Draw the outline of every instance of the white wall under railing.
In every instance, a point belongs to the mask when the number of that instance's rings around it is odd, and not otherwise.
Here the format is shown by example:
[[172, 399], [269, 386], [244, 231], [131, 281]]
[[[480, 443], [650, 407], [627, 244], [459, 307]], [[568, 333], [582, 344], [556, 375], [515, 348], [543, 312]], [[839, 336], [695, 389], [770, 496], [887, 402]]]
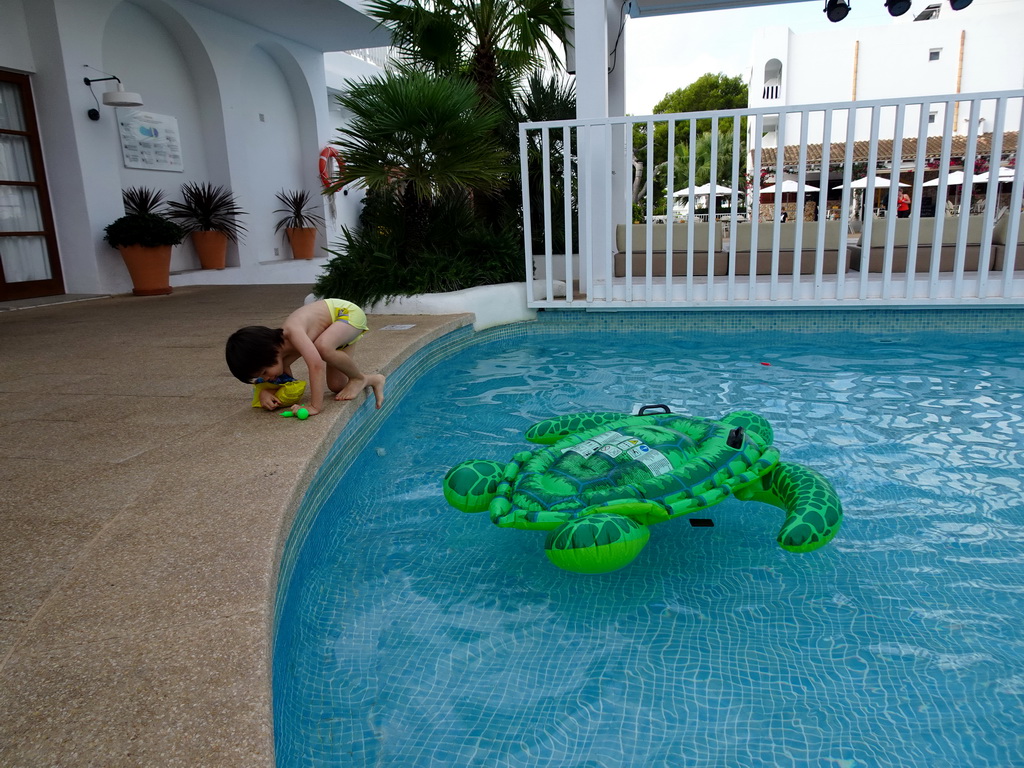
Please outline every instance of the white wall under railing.
[[[527, 268], [539, 279], [527, 284], [530, 308], [691, 308], [996, 305], [1024, 304], [1024, 231], [1020, 214], [1024, 192], [1024, 172], [1016, 172], [1017, 142], [1024, 129], [1023, 90], [891, 100], [521, 124], [520, 140]], [[718, 137], [711, 143], [712, 167], [720, 169], [710, 184], [730, 190], [718, 198], [729, 212], [745, 207], [750, 215], [730, 214], [711, 225], [696, 215], [667, 226], [652, 201], [682, 188], [692, 196], [694, 186], [677, 183], [675, 158], [679, 141], [690, 143], [688, 178], [696, 176], [696, 120], [710, 121], [714, 137], [728, 117], [735, 153], [724, 157]], [[652, 135], [657, 125], [667, 132], [667, 147], [659, 157], [650, 144], [637, 153], [647, 168], [662, 168], [652, 179], [649, 175], [635, 225], [631, 180], [635, 126]], [[904, 139], [928, 135], [928, 118], [938, 104], [946, 116], [940, 148], [929, 153], [924, 142], [900, 152]], [[954, 104], [961, 114], [993, 114], [984, 135], [976, 121], [968, 121], [967, 133], [955, 134]], [[993, 172], [978, 183], [957, 183], [963, 168], [979, 172], [988, 164]], [[913, 204], [906, 219], [897, 216], [897, 189], [908, 191]], [[866, 149], [852, 140], [865, 124], [871, 129]], [[821, 154], [832, 161], [820, 164], [816, 146], [824, 136], [834, 138]], [[563, 298], [556, 294], [560, 279], [575, 287]], [[965, 215], [945, 216], [947, 202]], [[902, 187], [888, 185], [894, 169]], [[744, 148], [743, 117], [751, 140]], [[1009, 180], [998, 180], [1000, 167]], [[743, 167], [761, 172], [741, 174]]]

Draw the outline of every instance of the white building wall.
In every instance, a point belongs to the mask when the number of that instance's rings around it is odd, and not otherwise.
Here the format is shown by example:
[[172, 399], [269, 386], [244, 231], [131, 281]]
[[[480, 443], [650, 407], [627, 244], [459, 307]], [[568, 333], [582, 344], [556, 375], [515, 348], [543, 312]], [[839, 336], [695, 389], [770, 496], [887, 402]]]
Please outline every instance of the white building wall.
[[[345, 111], [337, 101], [337, 96], [345, 91], [348, 81], [370, 78], [380, 73], [379, 69], [374, 65], [343, 52], [333, 52], [324, 54], [327, 90], [328, 126], [327, 143], [338, 138], [338, 129], [345, 127], [351, 120], [351, 114]], [[357, 226], [365, 191], [359, 187], [350, 187], [326, 198], [326, 211], [325, 218], [328, 247], [333, 247], [341, 241], [341, 227], [353, 228]]]
[[[1009, 30], [1024, 28], [1024, 13], [1018, 2], [977, 2], [956, 13], [943, 1], [939, 19], [914, 22], [913, 15], [924, 9], [920, 4], [888, 26], [857, 27], [846, 21], [800, 36], [785, 28], [773, 27], [761, 29], [752, 42], [750, 96], [750, 106], [796, 105], [991, 91], [1018, 88], [1024, 83], [1024, 48]], [[784, 86], [776, 99], [764, 99], [764, 64], [775, 57], [782, 61]], [[918, 112], [908, 108], [903, 131], [904, 137], [917, 136]], [[854, 139], [867, 140], [871, 129], [866, 112], [861, 112]], [[795, 144], [800, 134], [797, 119], [791, 117], [786, 127], [784, 144]], [[940, 104], [929, 109], [937, 114], [928, 135], [942, 134], [944, 107]], [[845, 141], [847, 125], [839, 120], [833, 125], [832, 140]], [[994, 105], [984, 110], [983, 131], [991, 131]], [[892, 130], [894, 113], [881, 116], [882, 133]], [[1019, 120], [1019, 110], [1007, 114], [1007, 127], [1014, 130]], [[966, 134], [967, 124], [959, 114], [955, 131]], [[928, 54], [934, 49], [939, 51], [939, 60], [931, 61]], [[817, 136], [811, 131], [811, 143], [820, 143], [820, 127]], [[774, 137], [768, 136], [766, 146], [775, 146]]]
[[28, 29], [22, 4], [20, 0], [0, 0], [0, 60], [5, 68], [20, 72], [32, 72], [35, 67], [31, 49], [28, 38]]
[[[230, 188], [249, 215], [243, 220], [249, 232], [242, 244], [229, 250], [228, 270], [201, 270], [189, 244], [174, 249], [171, 284], [313, 283], [325, 258], [295, 262], [274, 232], [277, 190], [305, 187], [319, 197], [318, 159], [331, 134], [323, 53], [184, 0], [0, 0], [0, 68], [30, 73], [66, 288], [69, 293], [129, 292], [131, 283], [118, 253], [102, 241], [104, 227], [123, 214], [121, 188], [139, 185], [163, 189], [174, 199], [183, 181], [209, 182]], [[128, 90], [141, 93], [148, 111], [176, 117], [181, 135], [184, 173], [124, 169], [114, 109], [100, 105], [100, 121], [91, 121], [85, 113], [96, 105], [83, 77], [104, 77], [85, 64], [119, 76]], [[350, 69], [356, 77], [374, 68], [360, 61]], [[97, 98], [111, 84], [95, 84]]]
[[[101, 140], [106, 161], [118, 167], [121, 188], [142, 186], [162, 190], [167, 199], [181, 199], [180, 186], [186, 182], [200, 182], [210, 179], [211, 175], [207, 160], [207, 143], [204, 139], [199, 95], [193, 86], [194, 78], [180, 47], [166, 27], [148, 11], [127, 2], [114, 8], [103, 34], [102, 59], [91, 66], [120, 75], [127, 90], [139, 92], [145, 101], [144, 111], [173, 116], [177, 119], [185, 172], [154, 171], [124, 168], [117, 120], [132, 108], [113, 109], [99, 105], [100, 116], [96, 140]], [[187, 241], [173, 250], [171, 272], [195, 269], [199, 261]], [[116, 276], [119, 254], [107, 248], [111, 253], [101, 253], [104, 262], [114, 262], [111, 270]], [[113, 90], [112, 83], [94, 84], [93, 89], [99, 98], [102, 91]], [[85, 77], [104, 77], [98, 72], [82, 68]]]

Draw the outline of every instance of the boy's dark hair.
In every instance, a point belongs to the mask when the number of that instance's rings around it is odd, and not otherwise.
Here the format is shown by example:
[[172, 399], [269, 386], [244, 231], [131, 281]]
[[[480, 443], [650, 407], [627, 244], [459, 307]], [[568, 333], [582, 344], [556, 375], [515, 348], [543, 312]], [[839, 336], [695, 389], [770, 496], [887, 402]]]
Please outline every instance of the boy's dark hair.
[[245, 383], [249, 383], [261, 369], [271, 366], [276, 362], [279, 348], [284, 344], [283, 328], [272, 329], [262, 326], [250, 326], [238, 330], [229, 337], [225, 351], [226, 361], [230, 371], [236, 378]]

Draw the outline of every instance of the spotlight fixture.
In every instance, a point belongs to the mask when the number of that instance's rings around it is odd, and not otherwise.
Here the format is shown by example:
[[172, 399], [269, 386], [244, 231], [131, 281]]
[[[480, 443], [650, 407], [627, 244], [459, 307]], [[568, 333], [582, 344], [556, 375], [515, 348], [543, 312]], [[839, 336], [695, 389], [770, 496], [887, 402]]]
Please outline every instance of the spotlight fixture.
[[826, 0], [824, 11], [829, 21], [834, 22], [838, 22], [844, 19], [850, 11], [850, 5], [848, 0]]
[[911, 8], [911, 0], [885, 0], [885, 4], [888, 11], [891, 16], [896, 17], [903, 15]]
[[[126, 92], [118, 76], [109, 76], [102, 78], [83, 78], [84, 82], [91, 90], [94, 83], [113, 80], [117, 81], [117, 89], [102, 93], [102, 100], [104, 105], [116, 107], [133, 107], [144, 106], [140, 93]], [[100, 114], [98, 109], [90, 109], [87, 114], [91, 120], [100, 120]], [[96, 94], [93, 92], [94, 100]]]
[[972, 0], [950, 0], [950, 5], [953, 11], [957, 11], [961, 10], [967, 7], [971, 4]]

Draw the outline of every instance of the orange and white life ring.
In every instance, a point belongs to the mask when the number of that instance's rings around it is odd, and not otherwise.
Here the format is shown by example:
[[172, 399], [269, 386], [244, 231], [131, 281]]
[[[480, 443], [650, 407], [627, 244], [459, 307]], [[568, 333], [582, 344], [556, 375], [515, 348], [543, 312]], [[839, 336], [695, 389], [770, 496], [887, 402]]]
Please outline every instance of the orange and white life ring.
[[339, 179], [341, 170], [344, 164], [337, 150], [331, 146], [327, 146], [321, 151], [319, 161], [319, 175], [323, 187], [328, 188], [335, 184]]

